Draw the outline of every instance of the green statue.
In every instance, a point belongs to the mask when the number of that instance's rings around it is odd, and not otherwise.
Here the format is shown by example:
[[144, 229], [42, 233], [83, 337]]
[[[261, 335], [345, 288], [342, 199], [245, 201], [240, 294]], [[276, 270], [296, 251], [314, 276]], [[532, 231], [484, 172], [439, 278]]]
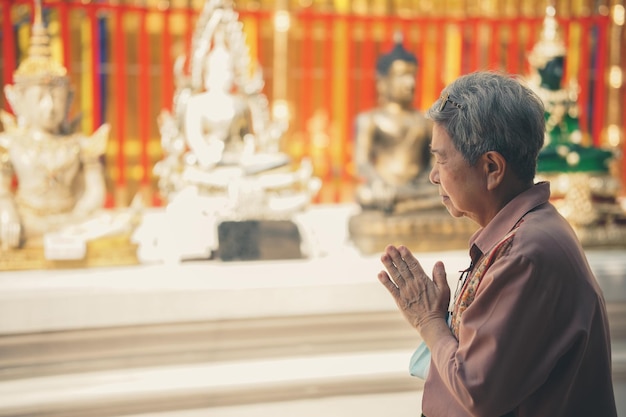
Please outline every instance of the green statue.
[[586, 172], [605, 173], [609, 171], [609, 161], [615, 156], [611, 150], [584, 145], [584, 136], [580, 129], [579, 122], [578, 85], [562, 86], [565, 65], [566, 49], [560, 36], [553, 6], [549, 7], [545, 18], [540, 40], [534, 47], [529, 57], [532, 71], [530, 82], [531, 86], [543, 100], [545, 108], [546, 128], [546, 138], [545, 145], [539, 156], [537, 172], [544, 173]]

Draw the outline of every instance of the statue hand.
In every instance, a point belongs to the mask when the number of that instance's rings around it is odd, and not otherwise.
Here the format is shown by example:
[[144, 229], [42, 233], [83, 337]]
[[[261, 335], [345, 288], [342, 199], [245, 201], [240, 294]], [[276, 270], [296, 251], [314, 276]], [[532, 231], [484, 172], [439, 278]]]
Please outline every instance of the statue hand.
[[19, 247], [21, 243], [22, 227], [19, 216], [13, 202], [8, 200], [4, 199], [0, 200], [0, 239], [2, 250]]
[[225, 146], [224, 142], [218, 139], [212, 138], [206, 141], [206, 148], [201, 152], [196, 152], [196, 156], [201, 166], [206, 169], [211, 169], [221, 161]]
[[389, 185], [381, 180], [377, 180], [372, 185], [372, 190], [374, 194], [376, 200], [381, 207], [387, 209], [391, 209], [395, 203], [397, 195], [397, 191], [395, 187]]

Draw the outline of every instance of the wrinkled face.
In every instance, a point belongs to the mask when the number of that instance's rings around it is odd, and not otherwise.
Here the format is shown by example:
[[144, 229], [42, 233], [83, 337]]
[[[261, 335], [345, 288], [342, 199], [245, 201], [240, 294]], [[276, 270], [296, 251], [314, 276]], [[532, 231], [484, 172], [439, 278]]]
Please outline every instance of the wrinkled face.
[[392, 63], [388, 73], [388, 84], [386, 90], [388, 97], [393, 101], [405, 103], [409, 103], [412, 102], [415, 90], [415, 86], [416, 68], [415, 64], [399, 60], [397, 60]]
[[37, 84], [25, 86], [21, 88], [21, 95], [17, 111], [27, 127], [38, 129], [54, 134], [59, 133], [62, 124], [66, 116], [70, 98], [69, 87], [65, 84]]
[[485, 181], [478, 166], [472, 166], [463, 157], [461, 153], [457, 150], [445, 129], [438, 124], [434, 124], [431, 146], [431, 152], [433, 156], [432, 167], [429, 178], [433, 184], [438, 185], [443, 204], [453, 217], [465, 216], [481, 224], [483, 210], [481, 204], [481, 196], [486, 188]]

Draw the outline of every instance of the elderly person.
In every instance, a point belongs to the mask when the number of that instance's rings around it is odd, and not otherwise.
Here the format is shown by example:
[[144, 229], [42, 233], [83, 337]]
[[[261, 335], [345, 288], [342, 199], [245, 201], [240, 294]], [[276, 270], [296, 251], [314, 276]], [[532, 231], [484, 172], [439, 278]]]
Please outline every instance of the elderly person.
[[550, 183], [534, 183], [537, 156], [544, 142], [544, 110], [541, 100], [527, 87], [514, 78], [492, 72], [479, 72], [460, 77], [446, 88], [427, 114], [434, 124], [431, 151], [435, 159], [429, 180], [437, 186], [444, 205], [453, 217], [467, 216], [481, 227], [469, 241], [470, 268], [462, 276], [450, 316], [448, 310], [451, 294], [443, 262], [434, 264], [431, 280], [412, 253], [405, 247], [388, 246], [380, 258], [385, 268], [377, 277], [391, 294], [408, 322], [419, 332], [431, 356], [422, 402], [424, 417], [488, 416], [613, 417], [617, 416], [611, 376], [611, 355], [609, 329], [604, 298], [574, 232], [549, 201]]

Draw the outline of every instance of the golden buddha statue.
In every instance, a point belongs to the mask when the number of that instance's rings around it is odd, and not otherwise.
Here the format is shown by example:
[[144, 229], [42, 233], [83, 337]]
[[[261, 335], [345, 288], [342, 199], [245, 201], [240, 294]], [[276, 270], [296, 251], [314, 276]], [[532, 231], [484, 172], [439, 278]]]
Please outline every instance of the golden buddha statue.
[[[3, 248], [18, 248], [30, 239], [86, 219], [103, 205], [105, 197], [105, 185], [103, 167], [100, 158], [104, 154], [110, 126], [104, 125], [91, 136], [74, 133], [75, 124], [67, 119], [72, 96], [66, 69], [51, 58], [48, 33], [41, 20], [41, 6], [38, 0], [35, 9], [35, 15], [28, 55], [14, 73], [14, 84], [4, 86], [5, 94], [16, 116], [3, 112], [2, 119], [5, 131], [0, 134], [1, 168], [0, 197], [0, 238]], [[12, 187], [14, 175], [18, 181], [15, 191]]]
[[73, 93], [66, 69], [52, 58], [47, 31], [42, 21], [41, 0], [35, 0], [32, 34], [27, 56], [14, 73], [14, 84], [6, 84], [3, 91], [16, 116], [4, 111], [0, 111], [4, 131], [0, 132], [0, 269], [25, 269], [74, 266], [78, 267], [136, 263], [136, 245], [130, 243], [130, 234], [137, 222], [138, 204], [129, 212], [120, 211], [115, 213], [104, 210], [106, 187], [103, 163], [110, 128], [106, 123], [90, 136], [75, 131], [79, 121], [68, 118]]
[[396, 33], [394, 47], [390, 52], [379, 57], [376, 66], [376, 88], [379, 95], [377, 107], [358, 114], [355, 121], [355, 164], [360, 182], [357, 186], [355, 198], [362, 211], [350, 217], [348, 226], [351, 239], [360, 251], [368, 254], [381, 252], [388, 243], [403, 244], [416, 251], [425, 251], [464, 248], [475, 227], [469, 221], [453, 219], [442, 204], [437, 187], [430, 182], [431, 159], [430, 148], [432, 124], [421, 111], [413, 107], [417, 61], [417, 57], [403, 47], [401, 34]]
[[545, 144], [538, 156], [537, 180], [551, 180], [552, 200], [556, 207], [574, 228], [585, 246], [600, 246], [618, 244], [626, 244], [626, 214], [617, 202], [617, 196], [620, 190], [619, 180], [611, 174], [611, 164], [615, 158], [615, 152], [611, 149], [593, 146], [589, 137], [582, 132], [579, 125], [578, 87], [575, 81], [563, 86], [563, 78], [566, 59], [566, 47], [561, 37], [553, 5], [547, 8], [539, 41], [535, 44], [529, 55], [531, 73], [528, 78], [530, 87], [537, 93], [544, 103], [545, 108], [546, 130]]

